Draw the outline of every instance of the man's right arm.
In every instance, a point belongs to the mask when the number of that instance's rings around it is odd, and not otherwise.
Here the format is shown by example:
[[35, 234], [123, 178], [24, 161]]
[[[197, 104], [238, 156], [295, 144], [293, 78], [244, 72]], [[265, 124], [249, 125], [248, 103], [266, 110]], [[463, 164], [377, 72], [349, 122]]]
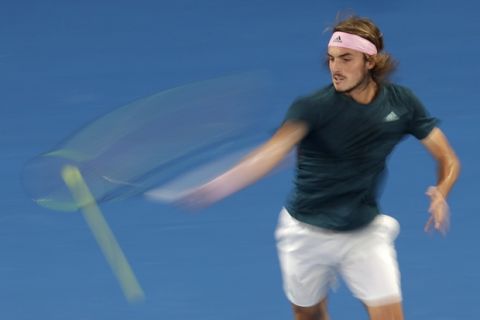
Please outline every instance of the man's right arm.
[[229, 170], [205, 184], [196, 189], [185, 197], [184, 201], [189, 206], [195, 207], [208, 205], [224, 198], [254, 183], [263, 177], [279, 164], [294, 147], [305, 137], [308, 132], [308, 125], [302, 122], [292, 121], [288, 121], [283, 124], [269, 140], [248, 155], [236, 165]]

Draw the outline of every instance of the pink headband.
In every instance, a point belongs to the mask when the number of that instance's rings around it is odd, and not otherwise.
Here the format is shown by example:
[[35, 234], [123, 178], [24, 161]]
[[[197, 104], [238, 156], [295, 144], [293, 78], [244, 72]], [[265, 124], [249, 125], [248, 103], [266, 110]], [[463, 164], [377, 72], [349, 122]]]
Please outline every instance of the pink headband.
[[337, 31], [333, 33], [333, 34], [328, 45], [330, 47], [339, 47], [351, 49], [365, 53], [371, 55], [377, 54], [377, 49], [375, 45], [371, 42], [359, 36], [352, 34]]

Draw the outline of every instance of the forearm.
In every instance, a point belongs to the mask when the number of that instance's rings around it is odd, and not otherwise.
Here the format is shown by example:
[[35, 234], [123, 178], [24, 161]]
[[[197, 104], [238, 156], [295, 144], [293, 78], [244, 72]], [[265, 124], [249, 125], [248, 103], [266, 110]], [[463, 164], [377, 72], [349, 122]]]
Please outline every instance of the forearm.
[[458, 177], [460, 170], [460, 164], [459, 160], [444, 134], [439, 128], [435, 128], [422, 142], [437, 162], [437, 190], [441, 193], [443, 197], [447, 197]]
[[287, 123], [282, 126], [270, 140], [251, 153], [231, 169], [206, 184], [206, 190], [210, 190], [211, 200], [215, 201], [238, 191], [262, 178], [266, 175], [286, 157], [286, 156], [305, 135], [307, 131], [306, 125], [295, 123]]
[[458, 178], [460, 171], [460, 162], [456, 155], [452, 151], [452, 153], [445, 156], [439, 159], [437, 159], [438, 163], [437, 174], [437, 188], [440, 193], [445, 197], [447, 197], [451, 190], [454, 184]]
[[213, 188], [219, 192], [218, 196], [222, 198], [234, 193], [254, 183], [269, 173], [276, 165], [280, 163], [285, 156], [283, 152], [274, 148], [266, 147], [268, 148], [262, 148], [255, 151], [236, 166], [213, 180], [209, 183]]

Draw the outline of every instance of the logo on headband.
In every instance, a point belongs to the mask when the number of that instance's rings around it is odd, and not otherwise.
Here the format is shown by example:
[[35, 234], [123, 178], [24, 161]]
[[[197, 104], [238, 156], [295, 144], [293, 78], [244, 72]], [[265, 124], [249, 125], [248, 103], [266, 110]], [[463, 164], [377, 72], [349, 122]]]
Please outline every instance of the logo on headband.
[[342, 41], [341, 36], [338, 36], [331, 41], [334, 42], [342, 43]]

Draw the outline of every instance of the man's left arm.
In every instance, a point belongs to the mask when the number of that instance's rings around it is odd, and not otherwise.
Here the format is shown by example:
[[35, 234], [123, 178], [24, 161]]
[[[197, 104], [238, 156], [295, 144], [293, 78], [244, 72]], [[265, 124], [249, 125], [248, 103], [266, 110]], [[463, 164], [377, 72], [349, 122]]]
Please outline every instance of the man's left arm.
[[460, 163], [454, 151], [450, 145], [447, 138], [439, 128], [434, 128], [427, 137], [421, 140], [422, 143], [434, 158], [437, 163], [437, 182], [436, 186], [429, 187], [427, 193], [431, 201], [429, 211], [431, 215], [425, 227], [426, 232], [432, 227], [443, 234], [447, 232], [449, 225], [449, 209], [446, 199], [459, 175], [460, 169]]

